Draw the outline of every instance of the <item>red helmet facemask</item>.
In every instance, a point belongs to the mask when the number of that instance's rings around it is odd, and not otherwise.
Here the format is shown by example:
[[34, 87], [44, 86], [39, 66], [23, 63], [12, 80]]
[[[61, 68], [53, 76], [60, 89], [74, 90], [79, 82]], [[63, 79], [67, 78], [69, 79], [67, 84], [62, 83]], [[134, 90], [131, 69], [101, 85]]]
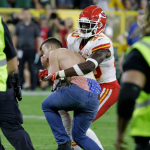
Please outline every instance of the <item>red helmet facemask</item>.
[[86, 39], [92, 36], [94, 36], [103, 32], [106, 24], [106, 15], [101, 8], [100, 8], [96, 6], [88, 6], [90, 7], [86, 7], [81, 13], [78, 20], [77, 19], [78, 24], [77, 29], [78, 27], [79, 35], [79, 36], [84, 38]]

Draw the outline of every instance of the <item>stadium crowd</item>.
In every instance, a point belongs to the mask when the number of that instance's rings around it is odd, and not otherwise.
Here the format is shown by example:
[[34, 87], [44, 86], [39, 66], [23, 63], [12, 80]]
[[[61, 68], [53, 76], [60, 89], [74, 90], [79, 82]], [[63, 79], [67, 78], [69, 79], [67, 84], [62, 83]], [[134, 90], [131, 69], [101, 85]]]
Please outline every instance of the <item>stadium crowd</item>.
[[[142, 15], [147, 3], [147, 0], [85, 0], [55, 0], [48, 0], [44, 1], [40, 0], [26, 0], [22, 1], [16, 0], [0, 0], [0, 7], [23, 8], [23, 10], [18, 14], [12, 12], [8, 18], [10, 19], [4, 19], [7, 24], [13, 39], [13, 42], [16, 49], [18, 49], [18, 58], [20, 62], [20, 68], [19, 66], [20, 75], [20, 79], [21, 85], [23, 89], [28, 89], [35, 90], [37, 86], [40, 86], [43, 91], [48, 87], [49, 83], [47, 82], [39, 82], [38, 77], [38, 70], [42, 68], [41, 63], [39, 57], [41, 54], [39, 50], [39, 46], [43, 41], [49, 37], [54, 37], [62, 42], [63, 47], [67, 47], [66, 41], [68, 34], [74, 31], [73, 24], [73, 19], [70, 17], [63, 20], [59, 17], [58, 18], [57, 9], [61, 8], [62, 9], [83, 9], [90, 5], [96, 5], [100, 7], [105, 11], [112, 11], [119, 10], [117, 11], [135, 10], [139, 10], [138, 16]], [[36, 36], [32, 39], [27, 41], [36, 41], [33, 48], [31, 46], [29, 51], [32, 49], [32, 54], [30, 54], [31, 61], [23, 57], [21, 50], [28, 46], [28, 44], [31, 45], [31, 43], [25, 43], [27, 37], [30, 37], [31, 32], [27, 33], [30, 34], [23, 37], [22, 33], [18, 33], [19, 31], [19, 25], [22, 21], [25, 22], [26, 18], [28, 21], [28, 17], [30, 21], [30, 19], [36, 29]], [[137, 22], [129, 28], [127, 32], [118, 36], [118, 40], [120, 44], [121, 51], [126, 51], [127, 47], [131, 45], [131, 40], [136, 41], [135, 37], [140, 31], [140, 26]], [[30, 13], [29, 8], [42, 9], [46, 9], [50, 13], [44, 13], [38, 18], [33, 17]], [[113, 28], [107, 24], [105, 31], [106, 35], [111, 38], [113, 37]], [[120, 71], [121, 71], [122, 57], [122, 52], [119, 56]], [[16, 42], [16, 36], [19, 40], [21, 36], [24, 43], [20, 43], [20, 40]], [[18, 43], [24, 45], [21, 47], [19, 47]], [[137, 18], [140, 20], [140, 17]], [[27, 53], [27, 51], [23, 50]], [[139, 28], [136, 30], [134, 29]]]

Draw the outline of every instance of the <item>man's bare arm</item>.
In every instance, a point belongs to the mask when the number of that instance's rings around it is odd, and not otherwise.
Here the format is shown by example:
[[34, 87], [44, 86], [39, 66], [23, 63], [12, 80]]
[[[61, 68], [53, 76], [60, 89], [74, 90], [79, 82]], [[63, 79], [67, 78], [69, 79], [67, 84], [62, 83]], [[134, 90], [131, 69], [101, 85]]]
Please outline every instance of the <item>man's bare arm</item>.
[[[95, 51], [95, 52], [91, 54], [89, 58], [91, 58], [95, 59], [98, 63], [99, 64], [105, 59], [110, 51], [107, 49], [103, 50], [101, 50]], [[85, 61], [85, 62], [78, 64], [79, 67], [84, 74], [87, 74], [95, 69], [95, 64], [93, 62], [89, 61]], [[78, 75], [74, 69], [73, 67], [69, 68], [64, 70], [65, 74], [66, 77], [77, 76], [78, 76]], [[58, 77], [59, 79], [59, 76]]]

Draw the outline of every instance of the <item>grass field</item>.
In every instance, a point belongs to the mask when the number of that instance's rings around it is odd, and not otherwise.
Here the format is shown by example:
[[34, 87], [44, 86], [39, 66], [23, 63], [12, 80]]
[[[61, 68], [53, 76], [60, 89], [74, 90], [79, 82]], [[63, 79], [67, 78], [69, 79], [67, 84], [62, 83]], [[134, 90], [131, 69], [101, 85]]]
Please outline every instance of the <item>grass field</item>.
[[[33, 143], [35, 150], [56, 150], [57, 148], [57, 143], [56, 143], [50, 128], [45, 118], [41, 109], [41, 105], [42, 101], [46, 98], [47, 95], [38, 95], [39, 93], [36, 94], [31, 96], [23, 95], [23, 99], [20, 103], [19, 101], [20, 108], [24, 117], [24, 122], [23, 126], [25, 129], [29, 134]], [[115, 150], [114, 145], [116, 133], [116, 105], [114, 105], [99, 119], [91, 125], [91, 129], [96, 133], [103, 146], [105, 150]], [[129, 150], [133, 150], [134, 148], [134, 143], [132, 138], [130, 138], [129, 133], [129, 128], [131, 127], [128, 127], [127, 132], [125, 139], [126, 142], [127, 140], [128, 145], [127, 149]], [[9, 143], [6, 139], [0, 131], [2, 142], [6, 150], [14, 150], [14, 149]]]

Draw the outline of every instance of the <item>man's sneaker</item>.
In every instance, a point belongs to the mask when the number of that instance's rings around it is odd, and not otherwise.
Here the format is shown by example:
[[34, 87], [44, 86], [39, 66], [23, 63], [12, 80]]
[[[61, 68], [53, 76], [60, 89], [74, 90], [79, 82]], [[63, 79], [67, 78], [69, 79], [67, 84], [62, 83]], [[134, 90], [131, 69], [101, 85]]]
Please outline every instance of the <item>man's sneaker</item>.
[[65, 143], [66, 144], [58, 145], [58, 146], [57, 150], [72, 150], [71, 147], [71, 141], [70, 140]]

